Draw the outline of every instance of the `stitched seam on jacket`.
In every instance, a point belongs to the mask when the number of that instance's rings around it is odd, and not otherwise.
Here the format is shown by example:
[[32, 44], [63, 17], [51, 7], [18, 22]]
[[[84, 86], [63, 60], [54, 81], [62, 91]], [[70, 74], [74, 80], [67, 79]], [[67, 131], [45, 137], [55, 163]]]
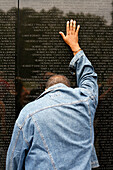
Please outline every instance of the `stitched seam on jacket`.
[[91, 130], [90, 128], [90, 133], [91, 143], [92, 141], [92, 133], [91, 120], [91, 113], [89, 105], [89, 102], [88, 104], [88, 110], [90, 118], [90, 126]]
[[14, 169], [12, 167], [12, 165], [13, 155], [15, 150], [18, 139], [20, 134], [20, 130], [19, 129], [16, 141], [12, 151], [11, 159], [10, 160], [10, 170]]
[[41, 138], [43, 142], [43, 144], [50, 158], [52, 165], [54, 169], [55, 170], [57, 170], [55, 166], [55, 164], [52, 156], [47, 145], [43, 135], [39, 126], [37, 122], [36, 124], [36, 122], [33, 118], [32, 116], [32, 119], [37, 128], [38, 131]]
[[69, 103], [64, 103], [50, 106], [48, 106], [39, 110], [37, 110], [34, 112], [28, 115], [27, 116], [24, 121], [21, 127], [18, 123], [18, 127], [21, 129], [24, 125], [27, 119], [31, 117], [35, 114], [46, 109], [52, 108], [55, 107], [63, 106], [68, 105], [77, 104], [81, 102], [85, 102], [89, 100], [90, 98], [89, 96], [88, 98], [84, 100], [80, 100], [75, 102]]
[[27, 140], [24, 135], [23, 128], [22, 130], [23, 134], [23, 138], [28, 147], [29, 147], [29, 144]]
[[[88, 109], [90, 117], [90, 132], [91, 142], [91, 146], [93, 150], [92, 137], [92, 132], [91, 119], [91, 113], [89, 105], [89, 102], [88, 104]], [[95, 162], [91, 162], [91, 166], [93, 163]]]

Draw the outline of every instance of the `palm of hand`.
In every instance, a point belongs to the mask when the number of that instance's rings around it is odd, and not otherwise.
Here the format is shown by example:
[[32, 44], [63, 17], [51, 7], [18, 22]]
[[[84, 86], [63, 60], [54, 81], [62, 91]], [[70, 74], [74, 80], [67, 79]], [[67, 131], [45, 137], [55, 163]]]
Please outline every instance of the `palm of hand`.
[[63, 32], [59, 32], [66, 43], [71, 47], [72, 51], [74, 51], [80, 48], [78, 42], [78, 33], [80, 28], [79, 24], [76, 30], [76, 21], [71, 20], [70, 22], [70, 26], [69, 23], [69, 21], [67, 21], [66, 30], [66, 37]]

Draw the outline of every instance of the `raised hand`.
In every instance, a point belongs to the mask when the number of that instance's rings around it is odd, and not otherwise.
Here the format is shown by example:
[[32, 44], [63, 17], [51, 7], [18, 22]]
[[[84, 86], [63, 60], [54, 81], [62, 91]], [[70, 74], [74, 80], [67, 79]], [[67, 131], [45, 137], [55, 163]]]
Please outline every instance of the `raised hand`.
[[78, 34], [80, 27], [80, 25], [77, 26], [77, 30], [76, 27], [76, 21], [74, 20], [75, 21], [71, 20], [70, 19], [70, 24], [68, 20], [67, 22], [66, 27], [66, 37], [63, 32], [59, 32], [59, 35], [60, 33], [62, 37], [65, 42], [69, 45], [73, 52], [74, 50], [75, 52], [79, 50], [80, 48], [78, 41]]

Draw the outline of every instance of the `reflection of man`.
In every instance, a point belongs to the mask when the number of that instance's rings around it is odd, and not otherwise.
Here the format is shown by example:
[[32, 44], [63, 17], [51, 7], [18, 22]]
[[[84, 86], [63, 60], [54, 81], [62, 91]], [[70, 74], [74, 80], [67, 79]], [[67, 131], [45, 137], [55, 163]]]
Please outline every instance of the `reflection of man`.
[[0, 136], [5, 137], [4, 135], [6, 134], [6, 125], [5, 116], [6, 114], [5, 109], [4, 98], [7, 93], [8, 87], [5, 81], [1, 79], [0, 80]]
[[16, 77], [16, 99], [15, 97], [16, 101], [16, 119], [17, 119], [19, 114], [21, 110], [28, 102], [28, 96], [30, 92], [25, 88], [23, 83], [20, 77]]
[[70, 63], [70, 68], [74, 75], [76, 71], [78, 88], [72, 89], [70, 86], [69, 80], [66, 77], [59, 75], [52, 76], [48, 81], [46, 85], [46, 89], [44, 93], [40, 96], [38, 100], [33, 101], [23, 108], [15, 124], [15, 125], [10, 145], [8, 150], [7, 157], [6, 169], [15, 169], [24, 169], [31, 170], [29, 169], [38, 170], [36, 169], [45, 170], [59, 169], [66, 170], [89, 170], [93, 167], [98, 167], [98, 163], [93, 143], [94, 143], [94, 138], [93, 121], [96, 108], [97, 107], [98, 97], [97, 74], [95, 73], [93, 68], [90, 62], [87, 58], [84, 53], [80, 48], [78, 42], [78, 34], [80, 26], [76, 27], [76, 22], [72, 20], [69, 22], [71, 23], [67, 22], [66, 33], [66, 37], [61, 31], [60, 33], [64, 40], [71, 48], [73, 52], [74, 56]]
[[[0, 77], [0, 136], [4, 138], [5, 138], [6, 132], [6, 119], [5, 121], [6, 114], [4, 100], [6, 96], [6, 95], [9, 91], [9, 83], [5, 81], [3, 77], [1, 76]], [[1, 74], [1, 71], [0, 73]]]

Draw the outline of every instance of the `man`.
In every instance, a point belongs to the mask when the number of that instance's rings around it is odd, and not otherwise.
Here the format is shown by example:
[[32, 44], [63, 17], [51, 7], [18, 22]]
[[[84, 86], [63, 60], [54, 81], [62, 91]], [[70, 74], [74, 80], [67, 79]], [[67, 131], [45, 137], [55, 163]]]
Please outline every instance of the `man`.
[[66, 43], [69, 45], [73, 52], [74, 56], [70, 63], [70, 68], [74, 75], [76, 71], [78, 88], [72, 89], [68, 80], [65, 76], [57, 75], [51, 77], [48, 81], [46, 85], [46, 90], [41, 95], [38, 100], [33, 101], [23, 108], [15, 124], [15, 125], [10, 145], [8, 150], [7, 157], [6, 169], [9, 170], [20, 170], [24, 169], [29, 170], [68, 170], [89, 170], [92, 168], [99, 166], [94, 147], [94, 136], [93, 121], [98, 101], [98, 96], [97, 75], [94, 70], [90, 62], [87, 58], [82, 50], [80, 49], [78, 41], [78, 34], [80, 26], [76, 27], [76, 22], [72, 20], [67, 22], [66, 31], [66, 36], [61, 31], [60, 33]]

